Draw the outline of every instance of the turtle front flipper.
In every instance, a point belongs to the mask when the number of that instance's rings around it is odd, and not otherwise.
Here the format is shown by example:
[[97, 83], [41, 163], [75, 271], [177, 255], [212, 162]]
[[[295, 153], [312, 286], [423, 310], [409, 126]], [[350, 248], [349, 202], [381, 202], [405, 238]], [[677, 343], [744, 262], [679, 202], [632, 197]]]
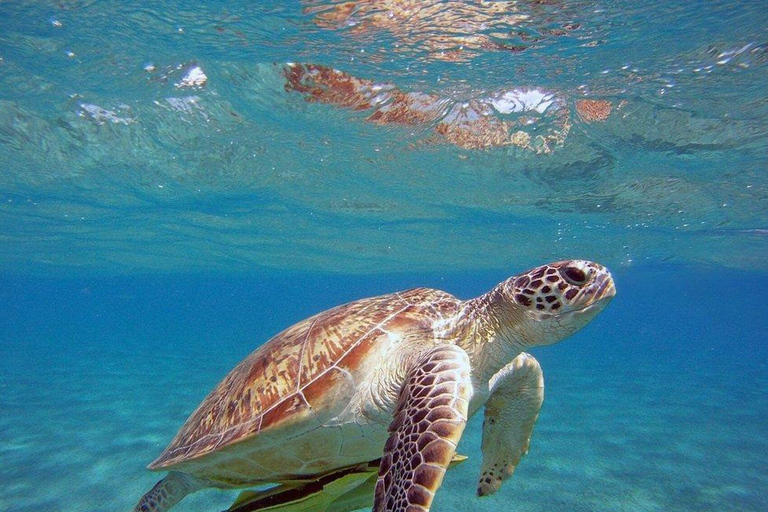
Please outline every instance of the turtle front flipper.
[[522, 353], [500, 370], [491, 380], [490, 388], [491, 393], [485, 407], [482, 442], [483, 462], [477, 492], [480, 497], [497, 492], [503, 481], [511, 476], [522, 457], [527, 453], [531, 436], [543, 399], [544, 388], [543, 375], [538, 362], [530, 354]]
[[373, 512], [383, 512], [428, 511], [436, 491], [442, 482], [445, 471], [454, 455], [456, 447], [466, 425], [469, 400], [472, 394], [469, 357], [461, 348], [451, 345], [439, 345], [429, 350], [418, 359], [407, 376], [394, 411], [394, 418], [389, 427], [390, 434], [385, 446], [375, 489]]

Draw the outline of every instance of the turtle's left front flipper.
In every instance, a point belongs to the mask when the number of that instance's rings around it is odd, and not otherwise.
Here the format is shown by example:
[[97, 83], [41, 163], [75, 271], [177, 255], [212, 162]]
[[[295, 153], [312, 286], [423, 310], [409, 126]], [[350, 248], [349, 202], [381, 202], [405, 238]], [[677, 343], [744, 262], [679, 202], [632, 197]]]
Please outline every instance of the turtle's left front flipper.
[[523, 456], [527, 453], [531, 435], [543, 401], [544, 389], [543, 375], [539, 364], [534, 357], [526, 353], [522, 353], [494, 375], [490, 383], [490, 397], [486, 403], [482, 442], [483, 462], [477, 492], [480, 497], [497, 492], [504, 480], [510, 477]]
[[373, 512], [383, 512], [428, 511], [436, 491], [442, 482], [445, 471], [454, 455], [456, 447], [466, 425], [469, 400], [472, 393], [469, 358], [461, 348], [451, 345], [438, 345], [421, 356], [410, 371], [402, 388], [389, 430], [390, 436], [385, 446], [375, 490]]

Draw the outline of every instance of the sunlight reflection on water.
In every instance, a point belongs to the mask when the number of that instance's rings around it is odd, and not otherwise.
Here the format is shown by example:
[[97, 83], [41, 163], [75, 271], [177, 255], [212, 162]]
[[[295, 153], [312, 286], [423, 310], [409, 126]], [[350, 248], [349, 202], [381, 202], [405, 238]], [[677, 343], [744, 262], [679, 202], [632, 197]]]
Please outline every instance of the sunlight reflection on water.
[[[717, 1], [695, 15], [684, 5], [495, 2], [360, 2], [306, 3], [301, 7], [211, 3], [192, 10], [177, 4], [131, 9], [118, 2], [65, 4], [53, 12], [34, 3], [3, 5], [0, 118], [4, 173], [0, 178], [3, 268], [37, 272], [98, 269], [109, 272], [214, 269], [241, 272], [258, 266], [371, 272], [397, 269], [500, 268], [576, 254], [613, 264], [698, 263], [765, 268], [768, 184], [765, 173], [767, 104], [762, 89], [768, 67], [759, 6], [746, 5], [736, 14]], [[285, 73], [287, 61], [304, 74], [293, 79]]]

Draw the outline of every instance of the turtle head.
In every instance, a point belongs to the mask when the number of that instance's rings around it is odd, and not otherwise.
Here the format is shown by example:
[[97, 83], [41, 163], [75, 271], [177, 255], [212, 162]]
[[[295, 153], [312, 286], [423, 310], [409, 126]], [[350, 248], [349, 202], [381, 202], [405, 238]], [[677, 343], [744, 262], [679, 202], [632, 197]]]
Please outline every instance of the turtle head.
[[576, 332], [605, 308], [616, 292], [611, 274], [603, 265], [583, 260], [565, 260], [544, 265], [512, 277], [500, 284], [500, 288], [509, 312], [509, 327], [513, 343], [526, 347], [556, 343]]

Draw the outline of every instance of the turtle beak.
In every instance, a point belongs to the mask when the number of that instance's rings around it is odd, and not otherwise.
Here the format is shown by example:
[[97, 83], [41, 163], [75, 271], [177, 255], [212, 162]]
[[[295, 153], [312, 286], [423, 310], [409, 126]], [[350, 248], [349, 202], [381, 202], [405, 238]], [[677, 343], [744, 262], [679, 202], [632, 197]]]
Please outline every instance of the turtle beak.
[[616, 289], [614, 281], [610, 272], [606, 269], [602, 267], [601, 271], [594, 276], [594, 280], [590, 287], [592, 298], [589, 302], [585, 310], [590, 309], [599, 308], [599, 311], [606, 307], [616, 294]]
[[600, 282], [596, 283], [597, 287], [595, 294], [595, 302], [601, 301], [605, 299], [609, 300], [613, 298], [616, 294], [616, 290], [614, 281], [610, 273], [606, 271], [606, 274], [600, 276]]

